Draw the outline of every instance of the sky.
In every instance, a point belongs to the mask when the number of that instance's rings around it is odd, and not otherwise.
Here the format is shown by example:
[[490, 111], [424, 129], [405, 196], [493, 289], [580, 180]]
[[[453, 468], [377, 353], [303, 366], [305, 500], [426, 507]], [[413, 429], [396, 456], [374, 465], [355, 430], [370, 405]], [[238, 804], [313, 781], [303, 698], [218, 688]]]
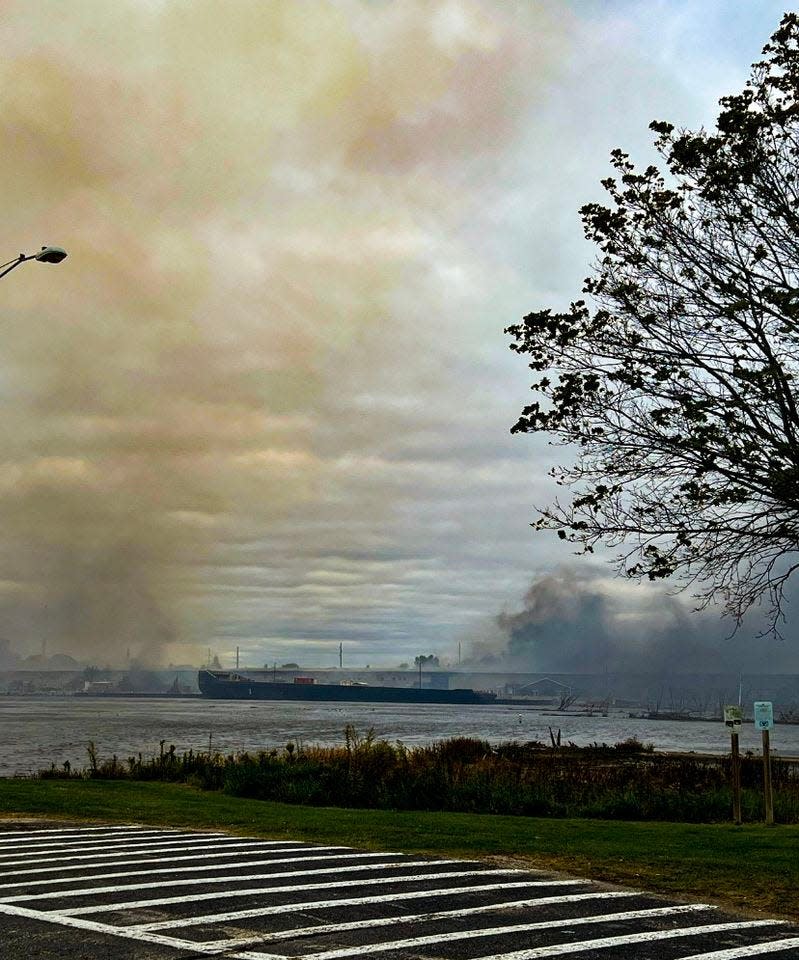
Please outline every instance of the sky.
[[[627, 636], [644, 637], [653, 604], [692, 630], [690, 597], [675, 603], [587, 565], [552, 536], [530, 530], [535, 508], [553, 494], [546, 475], [556, 456], [544, 438], [508, 434], [528, 396], [529, 373], [502, 331], [532, 309], [566, 304], [578, 294], [593, 253], [582, 237], [578, 207], [600, 197], [611, 148], [622, 146], [643, 163], [652, 159], [648, 122], [661, 118], [689, 127], [713, 124], [718, 96], [738, 90], [784, 9], [774, 2], [571, 0], [134, 0], [28, 3], [5, 0], [1, 20], [0, 107], [7, 258], [47, 243], [63, 245], [70, 257], [58, 266], [29, 263], [2, 281], [4, 338], [0, 369], [0, 632], [19, 652], [64, 651], [93, 662], [198, 662], [209, 648], [230, 665], [237, 645], [244, 663], [338, 664], [339, 642], [350, 665], [394, 664], [428, 652], [450, 661], [484, 645], [527, 607], [535, 583], [591, 583]], [[767, 653], [772, 667], [799, 670], [799, 658], [784, 645]]]

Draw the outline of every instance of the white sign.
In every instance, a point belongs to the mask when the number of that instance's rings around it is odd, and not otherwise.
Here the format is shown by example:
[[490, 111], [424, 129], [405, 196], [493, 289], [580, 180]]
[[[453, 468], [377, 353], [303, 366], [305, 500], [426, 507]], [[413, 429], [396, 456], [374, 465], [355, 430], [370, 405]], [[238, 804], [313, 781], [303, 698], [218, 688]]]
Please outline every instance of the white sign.
[[774, 726], [773, 711], [773, 702], [765, 701], [754, 703], [754, 725], [757, 730], [772, 730]]
[[736, 705], [726, 705], [724, 708], [724, 719], [725, 725], [736, 731], [740, 730], [742, 719], [742, 708]]

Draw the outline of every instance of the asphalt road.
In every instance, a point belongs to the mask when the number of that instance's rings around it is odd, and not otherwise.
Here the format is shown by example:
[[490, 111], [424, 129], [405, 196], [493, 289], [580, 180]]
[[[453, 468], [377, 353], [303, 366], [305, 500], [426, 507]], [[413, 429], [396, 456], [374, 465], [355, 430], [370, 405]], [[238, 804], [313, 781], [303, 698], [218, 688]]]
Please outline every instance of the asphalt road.
[[574, 956], [578, 960], [737, 960], [743, 958], [799, 959], [799, 928], [783, 922], [731, 916], [707, 904], [680, 904], [640, 891], [612, 889], [589, 881], [540, 872], [505, 869], [479, 862], [417, 857], [287, 841], [268, 841], [215, 834], [133, 826], [93, 827], [37, 822], [4, 822], [0, 830], [0, 956], [5, 960], [176, 960], [214, 956], [244, 960], [338, 960], [373, 956], [378, 960], [528, 960]]

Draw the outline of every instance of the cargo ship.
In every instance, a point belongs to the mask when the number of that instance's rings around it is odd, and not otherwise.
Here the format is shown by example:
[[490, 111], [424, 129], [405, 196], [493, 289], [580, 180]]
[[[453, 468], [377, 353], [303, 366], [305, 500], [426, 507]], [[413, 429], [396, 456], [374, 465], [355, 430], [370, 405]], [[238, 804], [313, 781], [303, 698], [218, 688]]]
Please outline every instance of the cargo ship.
[[296, 676], [292, 682], [271, 681], [249, 678], [245, 674], [229, 671], [213, 671], [202, 669], [198, 675], [198, 685], [202, 696], [217, 699], [337, 702], [436, 704], [490, 704], [496, 702], [496, 694], [472, 689], [442, 689], [411, 687], [377, 686], [345, 681], [338, 684], [316, 682], [314, 678]]

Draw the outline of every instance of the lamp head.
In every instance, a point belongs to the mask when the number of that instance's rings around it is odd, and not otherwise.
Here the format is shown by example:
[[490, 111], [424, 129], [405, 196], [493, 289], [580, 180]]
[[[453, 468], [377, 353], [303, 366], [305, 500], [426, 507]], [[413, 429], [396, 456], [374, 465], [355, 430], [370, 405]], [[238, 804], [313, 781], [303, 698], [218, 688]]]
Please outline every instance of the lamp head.
[[67, 257], [67, 252], [63, 248], [55, 246], [46, 246], [33, 258], [38, 261], [50, 263], [58, 263]]

